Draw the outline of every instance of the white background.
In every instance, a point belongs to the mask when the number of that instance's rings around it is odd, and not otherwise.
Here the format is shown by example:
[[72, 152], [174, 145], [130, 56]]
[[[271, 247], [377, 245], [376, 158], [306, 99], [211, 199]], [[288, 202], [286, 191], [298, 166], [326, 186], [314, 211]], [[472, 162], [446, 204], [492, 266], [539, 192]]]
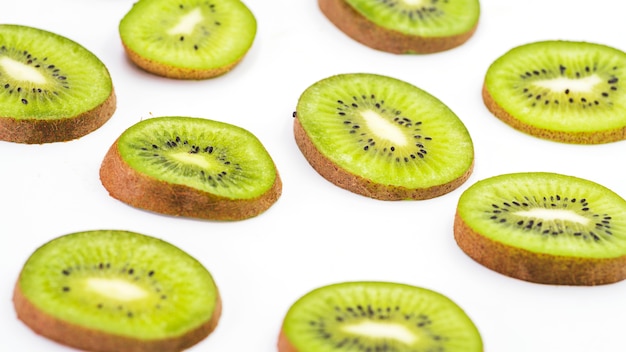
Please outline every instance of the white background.
[[[0, 141], [0, 327], [3, 351], [65, 351], [69, 349], [34, 334], [15, 317], [10, 295], [22, 265], [35, 248], [56, 237], [72, 232], [105, 228], [131, 230], [167, 240], [196, 257], [211, 271], [223, 295], [224, 312], [215, 333], [191, 349], [195, 351], [274, 351], [281, 321], [288, 307], [299, 297], [316, 287], [342, 281], [363, 280], [395, 281], [433, 289], [450, 297], [465, 309], [480, 330], [487, 351], [625, 351], [626, 282], [596, 287], [561, 287], [529, 283], [499, 275], [472, 261], [457, 247], [451, 230], [456, 203], [462, 191], [478, 180], [498, 174], [521, 171], [551, 171], [590, 179], [626, 196], [623, 162], [626, 142], [592, 146], [570, 145], [537, 139], [514, 130], [492, 116], [483, 105], [480, 93], [483, 77], [490, 63], [510, 48], [527, 42], [552, 39], [587, 40], [625, 49], [622, 2], [606, 0], [588, 2], [528, 0], [524, 1], [483, 0], [480, 23], [476, 34], [463, 46], [443, 53], [420, 56], [400, 56], [376, 51], [349, 39], [322, 16], [315, 0], [246, 0], [258, 20], [258, 32], [253, 47], [240, 65], [223, 77], [202, 81], [176, 81], [144, 73], [126, 60], [116, 27], [134, 0], [3, 0], [0, 5], [0, 22], [35, 26], [69, 37], [95, 53], [110, 69], [119, 102], [113, 118], [98, 130], [76, 141], [41, 145], [22, 145]], [[362, 197], [336, 187], [315, 173], [298, 150], [292, 134], [292, 113], [303, 89], [329, 75], [351, 72], [369, 72], [397, 77], [425, 89], [446, 103], [466, 123], [475, 144], [476, 162], [472, 177], [456, 191], [435, 199], [422, 201], [385, 202]], [[284, 184], [282, 198], [263, 215], [246, 221], [225, 223], [174, 218], [135, 209], [109, 197], [97, 177], [101, 160], [114, 139], [128, 127], [144, 118], [168, 115], [204, 117], [236, 124], [253, 132], [266, 146], [277, 165]]]

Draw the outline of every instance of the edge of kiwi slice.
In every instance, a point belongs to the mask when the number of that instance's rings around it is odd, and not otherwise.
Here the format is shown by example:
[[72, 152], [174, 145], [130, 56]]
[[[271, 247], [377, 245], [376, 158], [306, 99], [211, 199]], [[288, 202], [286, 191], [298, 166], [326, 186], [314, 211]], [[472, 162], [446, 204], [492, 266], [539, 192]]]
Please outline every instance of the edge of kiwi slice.
[[0, 140], [30, 144], [38, 144], [65, 141], [79, 138], [97, 129], [110, 119], [116, 108], [116, 98], [111, 77], [106, 67], [96, 56], [81, 45], [63, 36], [37, 28], [20, 25], [2, 24], [0, 28]]
[[439, 293], [425, 288], [390, 282], [343, 282], [314, 289], [297, 300], [289, 309], [283, 321], [278, 340], [278, 352], [351, 351], [422, 351], [477, 352], [484, 350], [480, 333], [471, 319], [459, 306], [447, 297]]
[[13, 302], [18, 318], [38, 334], [71, 347], [93, 351], [179, 351], [196, 344], [205, 338], [216, 328], [221, 312], [221, 299], [216, 285], [211, 275], [201, 263], [170, 243], [148, 236], [122, 230], [92, 230], [65, 235], [52, 240], [37, 249], [24, 264], [14, 289]]
[[487, 268], [511, 277], [537, 283], [567, 285], [596, 285], [612, 283], [626, 279], [626, 200], [609, 189], [594, 182], [571, 176], [542, 172], [528, 172], [494, 176], [477, 182], [464, 191], [458, 202], [454, 223], [454, 237], [460, 248], [470, 257]]
[[622, 82], [626, 81], [626, 53], [608, 46], [594, 43], [558, 40], [551, 40], [524, 44], [510, 50], [494, 61], [486, 72], [482, 92], [484, 102], [489, 111], [503, 121], [518, 130], [537, 137], [560, 142], [582, 144], [596, 144], [613, 142], [626, 139], [626, 96], [622, 91]]
[[468, 131], [458, 116], [434, 96], [406, 82], [386, 76], [365, 73], [335, 75], [321, 80], [308, 87], [299, 98], [294, 116], [294, 134], [297, 145], [311, 166], [322, 176], [332, 183], [354, 193], [381, 200], [430, 199], [447, 193], [457, 188], [468, 179], [473, 169], [474, 161], [473, 143]]
[[476, 31], [480, 14], [479, 0], [465, 0], [452, 2], [444, 1], [418, 0], [385, 1], [371, 0], [318, 0], [318, 4], [323, 14], [339, 29], [353, 39], [374, 49], [397, 54], [425, 54], [445, 51], [459, 46], [466, 42]]
[[163, 214], [214, 220], [241, 220], [259, 215], [275, 203], [281, 195], [282, 183], [277, 168], [268, 152], [255, 135], [240, 127], [227, 123], [196, 117], [164, 116], [143, 120], [124, 131], [113, 144], [105, 156], [100, 169], [101, 182], [112, 197], [135, 207]]

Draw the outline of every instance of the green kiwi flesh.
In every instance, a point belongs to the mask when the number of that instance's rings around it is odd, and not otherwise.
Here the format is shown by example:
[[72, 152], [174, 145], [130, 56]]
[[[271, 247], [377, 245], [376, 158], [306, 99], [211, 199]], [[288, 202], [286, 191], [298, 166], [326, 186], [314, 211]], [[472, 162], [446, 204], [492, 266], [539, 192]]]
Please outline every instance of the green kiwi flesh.
[[180, 351], [202, 340], [216, 327], [221, 311], [221, 302], [217, 287], [211, 275], [201, 263], [180, 249], [162, 240], [132, 232], [116, 230], [94, 230], [65, 235], [48, 242], [36, 250], [24, 264], [15, 288], [14, 302], [18, 317], [39, 334], [69, 346], [81, 349], [99, 351]]
[[255, 17], [245, 4], [238, 0], [175, 0], [139, 0], [122, 19], [119, 26], [120, 37], [129, 56], [137, 65], [150, 72], [171, 78], [194, 79], [208, 78], [223, 74], [233, 68], [244, 56], [252, 46], [256, 33], [257, 26]]
[[503, 274], [529, 281], [549, 284], [590, 285], [604, 284], [626, 279], [626, 200], [607, 188], [591, 181], [571, 176], [539, 172], [529, 172], [495, 176], [478, 182], [468, 188], [461, 196], [458, 202], [454, 231], [457, 242], [464, 252], [481, 264]]
[[626, 81], [626, 53], [611, 47], [594, 43], [567, 41], [544, 41], [526, 44], [513, 48], [492, 63], [486, 73], [483, 90], [483, 97], [486, 105], [493, 114], [517, 129], [538, 137], [567, 143], [594, 144], [618, 141], [626, 138], [626, 96], [622, 88], [622, 82]]
[[278, 352], [384, 351], [417, 352], [421, 351], [472, 352], [483, 351], [483, 345], [480, 333], [468, 315], [455, 303], [444, 295], [428, 289], [402, 284], [386, 282], [345, 282], [315, 289], [296, 301], [289, 309], [284, 319], [279, 339]]
[[107, 68], [95, 55], [79, 44], [60, 35], [36, 28], [19, 25], [2, 24], [0, 28], [0, 140], [30, 144], [63, 141], [78, 138], [98, 128], [111, 117], [115, 109], [115, 98], [112, 81]]
[[390, 77], [365, 73], [335, 75], [317, 82], [305, 90], [298, 101], [294, 128], [298, 145], [310, 164], [324, 177], [342, 188], [377, 199], [393, 200], [406, 199], [427, 199], [447, 193], [456, 188], [468, 178], [473, 168], [474, 152], [472, 140], [462, 121], [442, 102], [428, 93], [406, 82]]
[[113, 197], [140, 208], [167, 214], [221, 220], [235, 220], [255, 216], [269, 208], [278, 198], [281, 192], [281, 182], [273, 160], [258, 138], [243, 128], [227, 123], [201, 118], [173, 116], [165, 116], [143, 120], [124, 131], [110, 149], [101, 166], [101, 181]]

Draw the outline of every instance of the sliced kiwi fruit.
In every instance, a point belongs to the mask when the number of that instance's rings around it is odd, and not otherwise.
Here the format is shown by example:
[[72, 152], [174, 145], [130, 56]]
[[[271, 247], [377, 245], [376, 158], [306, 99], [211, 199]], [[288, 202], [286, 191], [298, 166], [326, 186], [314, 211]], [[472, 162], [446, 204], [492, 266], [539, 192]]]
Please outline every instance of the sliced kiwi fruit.
[[626, 53], [605, 45], [586, 42], [562, 41], [543, 41], [530, 43], [513, 48], [493, 62], [487, 70], [482, 91], [485, 104], [494, 115], [514, 128], [540, 138], [568, 143], [585, 144], [594, 144], [605, 143], [626, 139], [626, 96], [621, 84], [626, 81]]
[[116, 108], [116, 99], [111, 78], [105, 65], [95, 55], [79, 44], [67, 38], [41, 29], [20, 25], [0, 24], [0, 140], [20, 143], [37, 144], [72, 140], [83, 136], [95, 130], [109, 120]]
[[430, 94], [406, 82], [390, 77], [366, 73], [354, 73], [331, 76], [315, 83], [305, 90], [298, 100], [294, 122], [294, 134], [298, 146], [307, 160], [318, 173], [337, 186], [368, 197], [385, 200], [428, 199], [450, 192], [460, 186], [470, 175], [473, 169], [474, 155], [473, 143], [464, 124], [447, 106]]
[[473, 35], [477, 28], [480, 15], [479, 0], [318, 0], [319, 7], [324, 15], [338, 28], [353, 39], [374, 49], [397, 54], [424, 54], [445, 51], [459, 46], [467, 41]]
[[306, 294], [292, 305], [285, 316], [279, 336], [278, 345], [278, 352], [386, 351], [391, 352], [473, 352], [484, 351], [481, 335], [472, 320], [459, 306], [447, 297], [439, 293], [425, 288], [390, 282], [345, 282], [318, 288]]
[[13, 302], [18, 317], [36, 333], [66, 345], [88, 351], [180, 351], [198, 343], [205, 338], [216, 328], [221, 311], [221, 299], [216, 285], [211, 275], [203, 265], [182, 250], [162, 240], [133, 232], [117, 230], [94, 230], [65, 235], [52, 240], [37, 249], [24, 264], [14, 289]]
[[135, 207], [170, 215], [216, 220], [241, 220], [255, 216], [265, 211], [278, 200], [282, 190], [282, 184], [274, 162], [258, 138], [243, 128], [222, 122], [196, 117], [164, 116], [144, 120], [128, 128], [113, 144], [103, 160], [100, 171], [101, 182], [113, 197]]
[[597, 285], [611, 283], [626, 279], [626, 200], [609, 189], [594, 182], [571, 176], [541, 172], [530, 172], [499, 175], [475, 183], [462, 194], [458, 202], [454, 227], [454, 236], [459, 246], [467, 255], [488, 268], [511, 277], [537, 283], [571, 285]]
[[255, 17], [246, 5], [239, 0], [140, 0], [128, 11], [119, 24], [119, 33], [126, 52], [131, 61], [146, 71], [165, 77], [181, 79], [205, 79], [221, 75], [231, 70], [241, 61], [252, 45], [256, 35], [257, 25]]

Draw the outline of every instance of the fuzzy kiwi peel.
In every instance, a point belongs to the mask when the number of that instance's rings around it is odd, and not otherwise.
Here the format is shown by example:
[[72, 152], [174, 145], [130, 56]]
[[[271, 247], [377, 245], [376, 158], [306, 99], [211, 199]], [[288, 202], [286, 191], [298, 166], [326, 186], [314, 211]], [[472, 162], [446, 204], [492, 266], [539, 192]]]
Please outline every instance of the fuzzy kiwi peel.
[[201, 263], [170, 243], [146, 235], [120, 230], [94, 230], [69, 234], [53, 239], [36, 250], [25, 263], [14, 289], [13, 302], [18, 318], [38, 334], [71, 347], [91, 351], [141, 352], [156, 351], [181, 351], [194, 345], [204, 339], [216, 328], [221, 312], [221, 299], [216, 285], [211, 275]]
[[460, 46], [472, 37], [477, 27], [480, 14], [479, 0], [443, 1], [409, 0], [391, 1], [365, 0], [318, 0], [318, 4], [323, 14], [338, 28], [351, 38], [374, 49], [397, 54], [426, 54], [444, 51]]
[[626, 79], [626, 53], [614, 48], [596, 43], [556, 40], [529, 43], [513, 48], [492, 63], [486, 72], [482, 93], [485, 105], [495, 116], [516, 129], [537, 137], [560, 142], [580, 144], [596, 144], [613, 142], [626, 139], [626, 98], [622, 84]]
[[116, 108], [116, 99], [111, 78], [106, 67], [95, 55], [79, 44], [60, 35], [40, 29], [21, 25], [1, 24], [0, 29], [0, 140], [30, 144], [38, 144], [73, 140], [81, 137], [97, 129], [110, 119]]
[[486, 267], [508, 276], [536, 283], [564, 285], [602, 285], [626, 279], [626, 200], [609, 189], [594, 182], [571, 176], [540, 172], [529, 172], [495, 176], [478, 182], [468, 188], [461, 196], [458, 202], [454, 225], [454, 236], [459, 246], [467, 255]]
[[202, 0], [141, 0], [134, 4], [121, 21], [119, 27], [120, 36], [124, 49], [130, 60], [145, 71], [165, 77], [179, 79], [203, 79], [212, 78], [229, 72], [243, 59], [252, 45], [256, 35], [257, 25], [255, 16], [244, 3], [239, 0], [206, 1]]
[[105, 156], [100, 169], [101, 182], [112, 197], [138, 208], [169, 215], [215, 220], [242, 220], [259, 215], [275, 203], [281, 195], [282, 183], [272, 158], [257, 137], [241, 127], [218, 121], [194, 117], [164, 116], [143, 120], [124, 131], [111, 147]]
[[318, 173], [334, 184], [357, 194], [381, 200], [428, 199], [445, 194], [459, 187], [470, 175], [473, 169], [474, 153], [472, 140], [462, 121], [442, 102], [428, 93], [406, 82], [386, 76], [366, 73], [334, 75], [317, 82], [306, 89], [299, 98], [294, 118], [294, 132], [296, 143], [307, 160]]
[[468, 315], [455, 303], [447, 297], [437, 292], [416, 286], [387, 282], [344, 282], [318, 288], [308, 293], [296, 301], [289, 309], [283, 321], [278, 340], [278, 352], [384, 351], [422, 351], [473, 352], [483, 351], [483, 345], [480, 333]]

